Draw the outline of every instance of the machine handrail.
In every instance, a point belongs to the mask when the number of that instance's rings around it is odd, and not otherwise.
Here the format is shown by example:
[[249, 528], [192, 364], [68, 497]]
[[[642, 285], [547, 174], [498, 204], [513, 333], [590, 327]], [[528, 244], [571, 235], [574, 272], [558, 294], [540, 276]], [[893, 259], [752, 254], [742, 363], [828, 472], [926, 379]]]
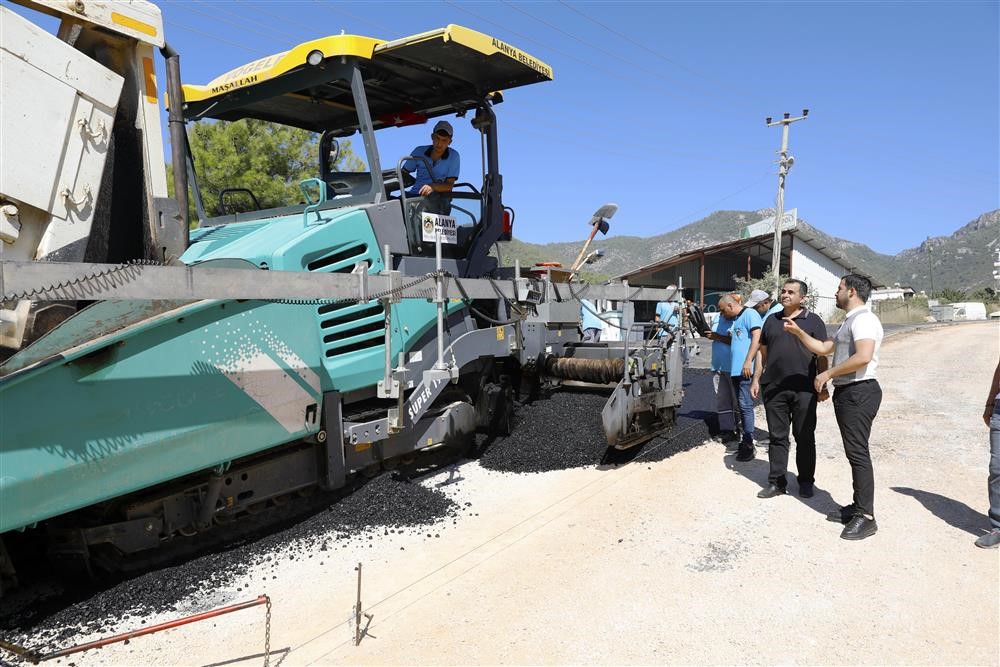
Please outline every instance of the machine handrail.
[[422, 160], [425, 164], [430, 175], [433, 166], [429, 159], [425, 156], [416, 156], [410, 155], [400, 158], [398, 161], [395, 169], [398, 182], [400, 186], [400, 198], [402, 203], [403, 211], [406, 212], [406, 205], [407, 201], [405, 189], [403, 185], [402, 168], [403, 163], [409, 160]]
[[[304, 180], [299, 183], [300, 190], [308, 204], [303, 211], [303, 227], [308, 226], [308, 214], [314, 211], [317, 215], [317, 221], [322, 221], [322, 217], [319, 212], [320, 205], [327, 200], [327, 183], [321, 179], [317, 178], [310, 178]], [[315, 184], [319, 189], [319, 196], [317, 201], [313, 202], [306, 188], [309, 184]]]

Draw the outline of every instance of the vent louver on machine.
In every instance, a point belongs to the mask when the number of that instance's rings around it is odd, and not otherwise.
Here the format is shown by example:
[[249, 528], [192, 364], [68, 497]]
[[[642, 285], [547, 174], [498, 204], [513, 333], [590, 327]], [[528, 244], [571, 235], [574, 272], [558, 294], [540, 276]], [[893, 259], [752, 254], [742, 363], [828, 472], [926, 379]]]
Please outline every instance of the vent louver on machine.
[[[321, 332], [323, 336], [323, 347], [325, 356], [329, 358], [382, 346], [384, 341], [384, 309], [378, 301], [372, 300], [366, 303], [337, 303], [320, 306], [317, 310]], [[374, 263], [375, 257], [370, 256], [368, 244], [356, 244], [314, 260], [307, 265], [308, 271], [323, 272], [351, 273], [356, 263], [367, 260], [370, 265]]]
[[372, 258], [368, 256], [368, 248], [367, 244], [358, 244], [336, 252], [311, 262], [307, 266], [308, 271], [316, 271], [350, 273], [356, 262], [367, 260], [371, 262]]

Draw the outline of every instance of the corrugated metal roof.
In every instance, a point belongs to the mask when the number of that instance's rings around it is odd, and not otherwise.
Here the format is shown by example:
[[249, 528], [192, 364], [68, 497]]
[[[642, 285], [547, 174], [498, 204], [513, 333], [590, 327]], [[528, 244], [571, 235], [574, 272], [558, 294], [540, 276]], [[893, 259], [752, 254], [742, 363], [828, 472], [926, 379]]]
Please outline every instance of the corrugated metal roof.
[[[773, 232], [751, 237], [733, 240], [699, 248], [692, 249], [646, 265], [619, 275], [615, 279], [622, 280], [638, 274], [660, 270], [681, 264], [702, 255], [710, 255], [754, 245], [763, 241], [773, 241]], [[826, 246], [819, 246], [814, 242], [820, 237], [801, 227], [782, 231], [783, 236], [794, 236], [807, 243], [815, 250], [833, 261], [838, 262], [844, 257], [840, 254], [833, 252]]]

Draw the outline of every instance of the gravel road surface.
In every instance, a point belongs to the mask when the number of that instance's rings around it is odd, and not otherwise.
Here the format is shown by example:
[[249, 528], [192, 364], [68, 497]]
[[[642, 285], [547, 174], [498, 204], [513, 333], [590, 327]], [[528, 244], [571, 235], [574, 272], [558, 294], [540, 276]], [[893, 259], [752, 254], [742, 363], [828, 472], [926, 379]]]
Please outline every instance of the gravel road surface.
[[[830, 403], [819, 410], [817, 494], [807, 501], [791, 495], [760, 501], [755, 494], [767, 481], [766, 452], [750, 463], [737, 463], [723, 445], [709, 441], [703, 419], [711, 404], [707, 373], [689, 371], [682, 417], [670, 436], [655, 440], [631, 456], [609, 461], [589, 430], [602, 401], [586, 394], [560, 394], [547, 404], [526, 405], [514, 435], [486, 446], [478, 456], [413, 479], [387, 474], [332, 508], [279, 533], [180, 566], [155, 572], [23, 625], [16, 638], [33, 645], [59, 646], [266, 594], [272, 598], [271, 665], [422, 664], [998, 664], [999, 551], [975, 549], [971, 542], [986, 529], [987, 432], [978, 415], [1000, 347], [1000, 328], [993, 322], [908, 330], [884, 342], [880, 372], [885, 397], [872, 437], [879, 533], [862, 543], [839, 540], [840, 526], [825, 521], [825, 512], [850, 500], [851, 482]], [[262, 663], [264, 612], [257, 608], [62, 660], [63, 665], [253, 665]], [[362, 607], [374, 615], [360, 647], [352, 646], [357, 562], [364, 563]]]

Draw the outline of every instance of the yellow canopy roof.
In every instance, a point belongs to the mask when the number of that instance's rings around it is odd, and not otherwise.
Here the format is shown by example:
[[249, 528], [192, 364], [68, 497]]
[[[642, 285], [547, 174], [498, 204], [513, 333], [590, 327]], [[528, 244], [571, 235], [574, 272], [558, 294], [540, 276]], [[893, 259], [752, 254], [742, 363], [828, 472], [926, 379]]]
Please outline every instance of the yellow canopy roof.
[[345, 77], [344, 58], [353, 59], [362, 70], [370, 112], [376, 127], [409, 123], [474, 107], [487, 93], [553, 79], [550, 66], [503, 41], [458, 25], [450, 26], [390, 42], [354, 35], [335, 35], [306, 42], [284, 52], [262, 58], [220, 75], [204, 86], [184, 85], [186, 119], [211, 118], [226, 120], [257, 118], [316, 131], [331, 130], [351, 131], [358, 123], [349, 81]]

